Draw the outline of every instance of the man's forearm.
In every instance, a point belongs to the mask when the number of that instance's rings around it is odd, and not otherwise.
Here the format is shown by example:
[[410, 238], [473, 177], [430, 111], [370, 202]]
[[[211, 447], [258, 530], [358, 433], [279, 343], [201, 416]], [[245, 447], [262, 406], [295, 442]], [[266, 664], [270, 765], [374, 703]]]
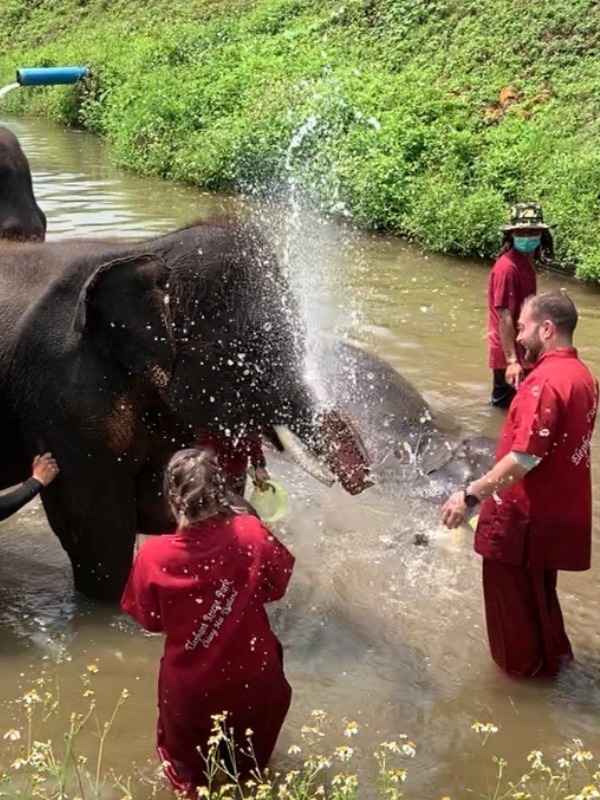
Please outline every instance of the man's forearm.
[[503, 350], [507, 363], [517, 362], [516, 341], [516, 331], [513, 321], [508, 312], [504, 311], [499, 318], [499, 332]]
[[502, 458], [490, 471], [480, 478], [470, 483], [467, 489], [467, 493], [476, 495], [481, 501], [493, 495], [496, 491], [506, 489], [524, 477], [527, 473], [528, 469], [518, 464], [514, 457], [509, 453]]

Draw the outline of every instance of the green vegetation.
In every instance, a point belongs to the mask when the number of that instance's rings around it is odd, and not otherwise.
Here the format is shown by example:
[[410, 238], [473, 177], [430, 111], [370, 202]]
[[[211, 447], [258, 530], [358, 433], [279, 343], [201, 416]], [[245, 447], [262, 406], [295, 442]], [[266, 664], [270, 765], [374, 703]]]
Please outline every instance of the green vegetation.
[[[61, 664], [70, 655], [61, 647], [55, 666], [32, 679], [31, 688], [11, 704], [11, 710], [3, 709], [3, 717], [12, 721], [0, 740], [0, 797], [12, 800], [153, 800], [170, 794], [158, 762], [141, 770], [133, 764], [131, 775], [117, 775], [106, 761], [105, 744], [114, 733], [116, 718], [131, 692], [124, 688], [105, 717], [97, 710], [98, 679], [94, 677], [101, 669], [93, 661], [81, 676], [81, 696], [74, 699], [74, 708], [66, 708], [63, 698], [65, 678], [61, 679]], [[344, 743], [327, 752], [324, 735], [331, 732], [331, 722], [324, 711], [312, 711], [310, 724], [302, 726], [297, 742], [287, 752], [294, 762], [283, 771], [254, 769], [250, 778], [242, 778], [237, 769], [232, 727], [227, 726], [228, 713], [214, 715], [212, 734], [204, 754], [206, 783], [197, 792], [199, 800], [357, 800], [364, 796], [383, 800], [402, 800], [408, 774], [406, 767], [416, 755], [416, 747], [405, 734], [380, 744], [372, 754], [375, 771], [370, 779], [355, 772], [360, 746], [356, 741], [360, 727], [353, 721], [343, 720]], [[523, 773], [514, 781], [508, 777], [508, 764], [502, 757], [492, 756], [493, 769], [486, 794], [478, 795], [484, 800], [582, 800], [600, 797], [600, 766], [577, 738], [550, 762], [539, 749], [530, 752]], [[484, 747], [499, 728], [492, 723], [474, 722], [471, 728]], [[253, 757], [252, 731], [247, 729], [243, 749]], [[474, 793], [464, 786], [465, 797]]]
[[[562, 265], [584, 279], [600, 279], [600, 3], [596, 0], [280, 0], [154, 0], [144, 3], [127, 0], [4, 0], [0, 6], [0, 82], [11, 82], [16, 66], [89, 63], [95, 76], [85, 87], [14, 91], [5, 100], [10, 110], [45, 114], [105, 136], [118, 163], [137, 170], [218, 189], [265, 191], [291, 176], [309, 186], [310, 198], [332, 213], [346, 213], [360, 225], [388, 230], [420, 240], [425, 247], [458, 253], [493, 255], [498, 247], [497, 229], [512, 202], [528, 198], [543, 202], [547, 218], [560, 224], [556, 252]], [[290, 150], [290, 142], [305, 123], [307, 134]]]

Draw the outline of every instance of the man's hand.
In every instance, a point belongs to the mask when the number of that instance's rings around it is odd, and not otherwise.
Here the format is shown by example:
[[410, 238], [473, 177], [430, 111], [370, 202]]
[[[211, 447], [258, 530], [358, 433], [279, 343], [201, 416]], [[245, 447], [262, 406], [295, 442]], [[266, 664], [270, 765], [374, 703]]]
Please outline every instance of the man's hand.
[[441, 521], [447, 528], [452, 529], [456, 528], [465, 523], [467, 514], [467, 508], [465, 502], [465, 494], [463, 490], [459, 490], [451, 495], [444, 504], [442, 510]]
[[51, 453], [46, 453], [42, 455], [37, 455], [34, 459], [32, 469], [33, 477], [37, 480], [44, 486], [49, 485], [59, 472], [59, 468], [55, 459], [53, 458]]
[[518, 389], [524, 377], [524, 371], [522, 366], [518, 362], [509, 363], [505, 372], [505, 378], [507, 383], [514, 388]]
[[269, 473], [265, 467], [256, 467], [254, 471], [254, 475], [253, 480], [254, 485], [262, 491], [265, 491], [270, 488], [267, 482], [270, 480]]

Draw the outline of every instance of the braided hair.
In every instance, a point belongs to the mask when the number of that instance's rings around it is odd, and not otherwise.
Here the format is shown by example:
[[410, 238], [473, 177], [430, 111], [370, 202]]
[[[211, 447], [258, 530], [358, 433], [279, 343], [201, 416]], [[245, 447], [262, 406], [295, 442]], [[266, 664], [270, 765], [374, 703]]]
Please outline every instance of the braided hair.
[[222, 471], [213, 452], [208, 449], [190, 448], [179, 451], [173, 455], [168, 464], [164, 476], [164, 494], [171, 511], [178, 521], [184, 520], [187, 525], [199, 519], [226, 510], [237, 514], [239, 510], [234, 507], [234, 496], [228, 488]]
[[[534, 260], [540, 264], [549, 264], [555, 261], [553, 239], [550, 229], [542, 229], [541, 238], [541, 242], [539, 246], [534, 252]], [[504, 232], [500, 250], [498, 257], [509, 251], [514, 245], [513, 235], [515, 230], [508, 230]]]

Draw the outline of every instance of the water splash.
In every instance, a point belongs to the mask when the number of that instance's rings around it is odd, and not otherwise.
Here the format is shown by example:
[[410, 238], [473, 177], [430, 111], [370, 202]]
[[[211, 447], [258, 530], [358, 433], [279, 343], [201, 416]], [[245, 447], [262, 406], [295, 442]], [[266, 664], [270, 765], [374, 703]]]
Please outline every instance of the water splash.
[[7, 94], [11, 91], [15, 89], [19, 88], [20, 84], [18, 83], [12, 83], [0, 88], [0, 98], [4, 97]]
[[[337, 178], [332, 146], [346, 126], [349, 114], [359, 124], [372, 125], [372, 121], [365, 121], [359, 109], [349, 109], [342, 89], [326, 64], [323, 68], [321, 80], [302, 82], [307, 112], [292, 131], [282, 154], [280, 178], [267, 186], [248, 183], [243, 185], [243, 192], [264, 199], [258, 211], [258, 225], [269, 230], [269, 237], [275, 242], [281, 266], [294, 294], [303, 324], [303, 330], [298, 332], [297, 344], [303, 351], [306, 379], [322, 402], [329, 400], [323, 368], [330, 349], [324, 346], [328, 336], [344, 339], [354, 336], [362, 318], [361, 307], [365, 298], [353, 291], [353, 273], [366, 267], [365, 259], [356, 257], [356, 232], [348, 223], [350, 216], [342, 195], [342, 187]], [[293, 119], [291, 109], [287, 119]]]
[[[347, 277], [340, 262], [339, 253], [347, 248], [351, 234], [344, 225], [334, 221], [315, 209], [313, 199], [319, 188], [314, 185], [313, 169], [314, 159], [318, 157], [314, 139], [325, 139], [328, 134], [326, 121], [317, 114], [311, 114], [303, 120], [290, 139], [284, 160], [285, 190], [287, 210], [282, 222], [282, 266], [298, 300], [306, 334], [305, 366], [306, 378], [322, 401], [328, 400], [320, 377], [324, 336], [334, 334], [343, 338], [356, 320], [355, 301], [348, 290]], [[346, 216], [340, 203], [336, 203], [336, 209]]]

